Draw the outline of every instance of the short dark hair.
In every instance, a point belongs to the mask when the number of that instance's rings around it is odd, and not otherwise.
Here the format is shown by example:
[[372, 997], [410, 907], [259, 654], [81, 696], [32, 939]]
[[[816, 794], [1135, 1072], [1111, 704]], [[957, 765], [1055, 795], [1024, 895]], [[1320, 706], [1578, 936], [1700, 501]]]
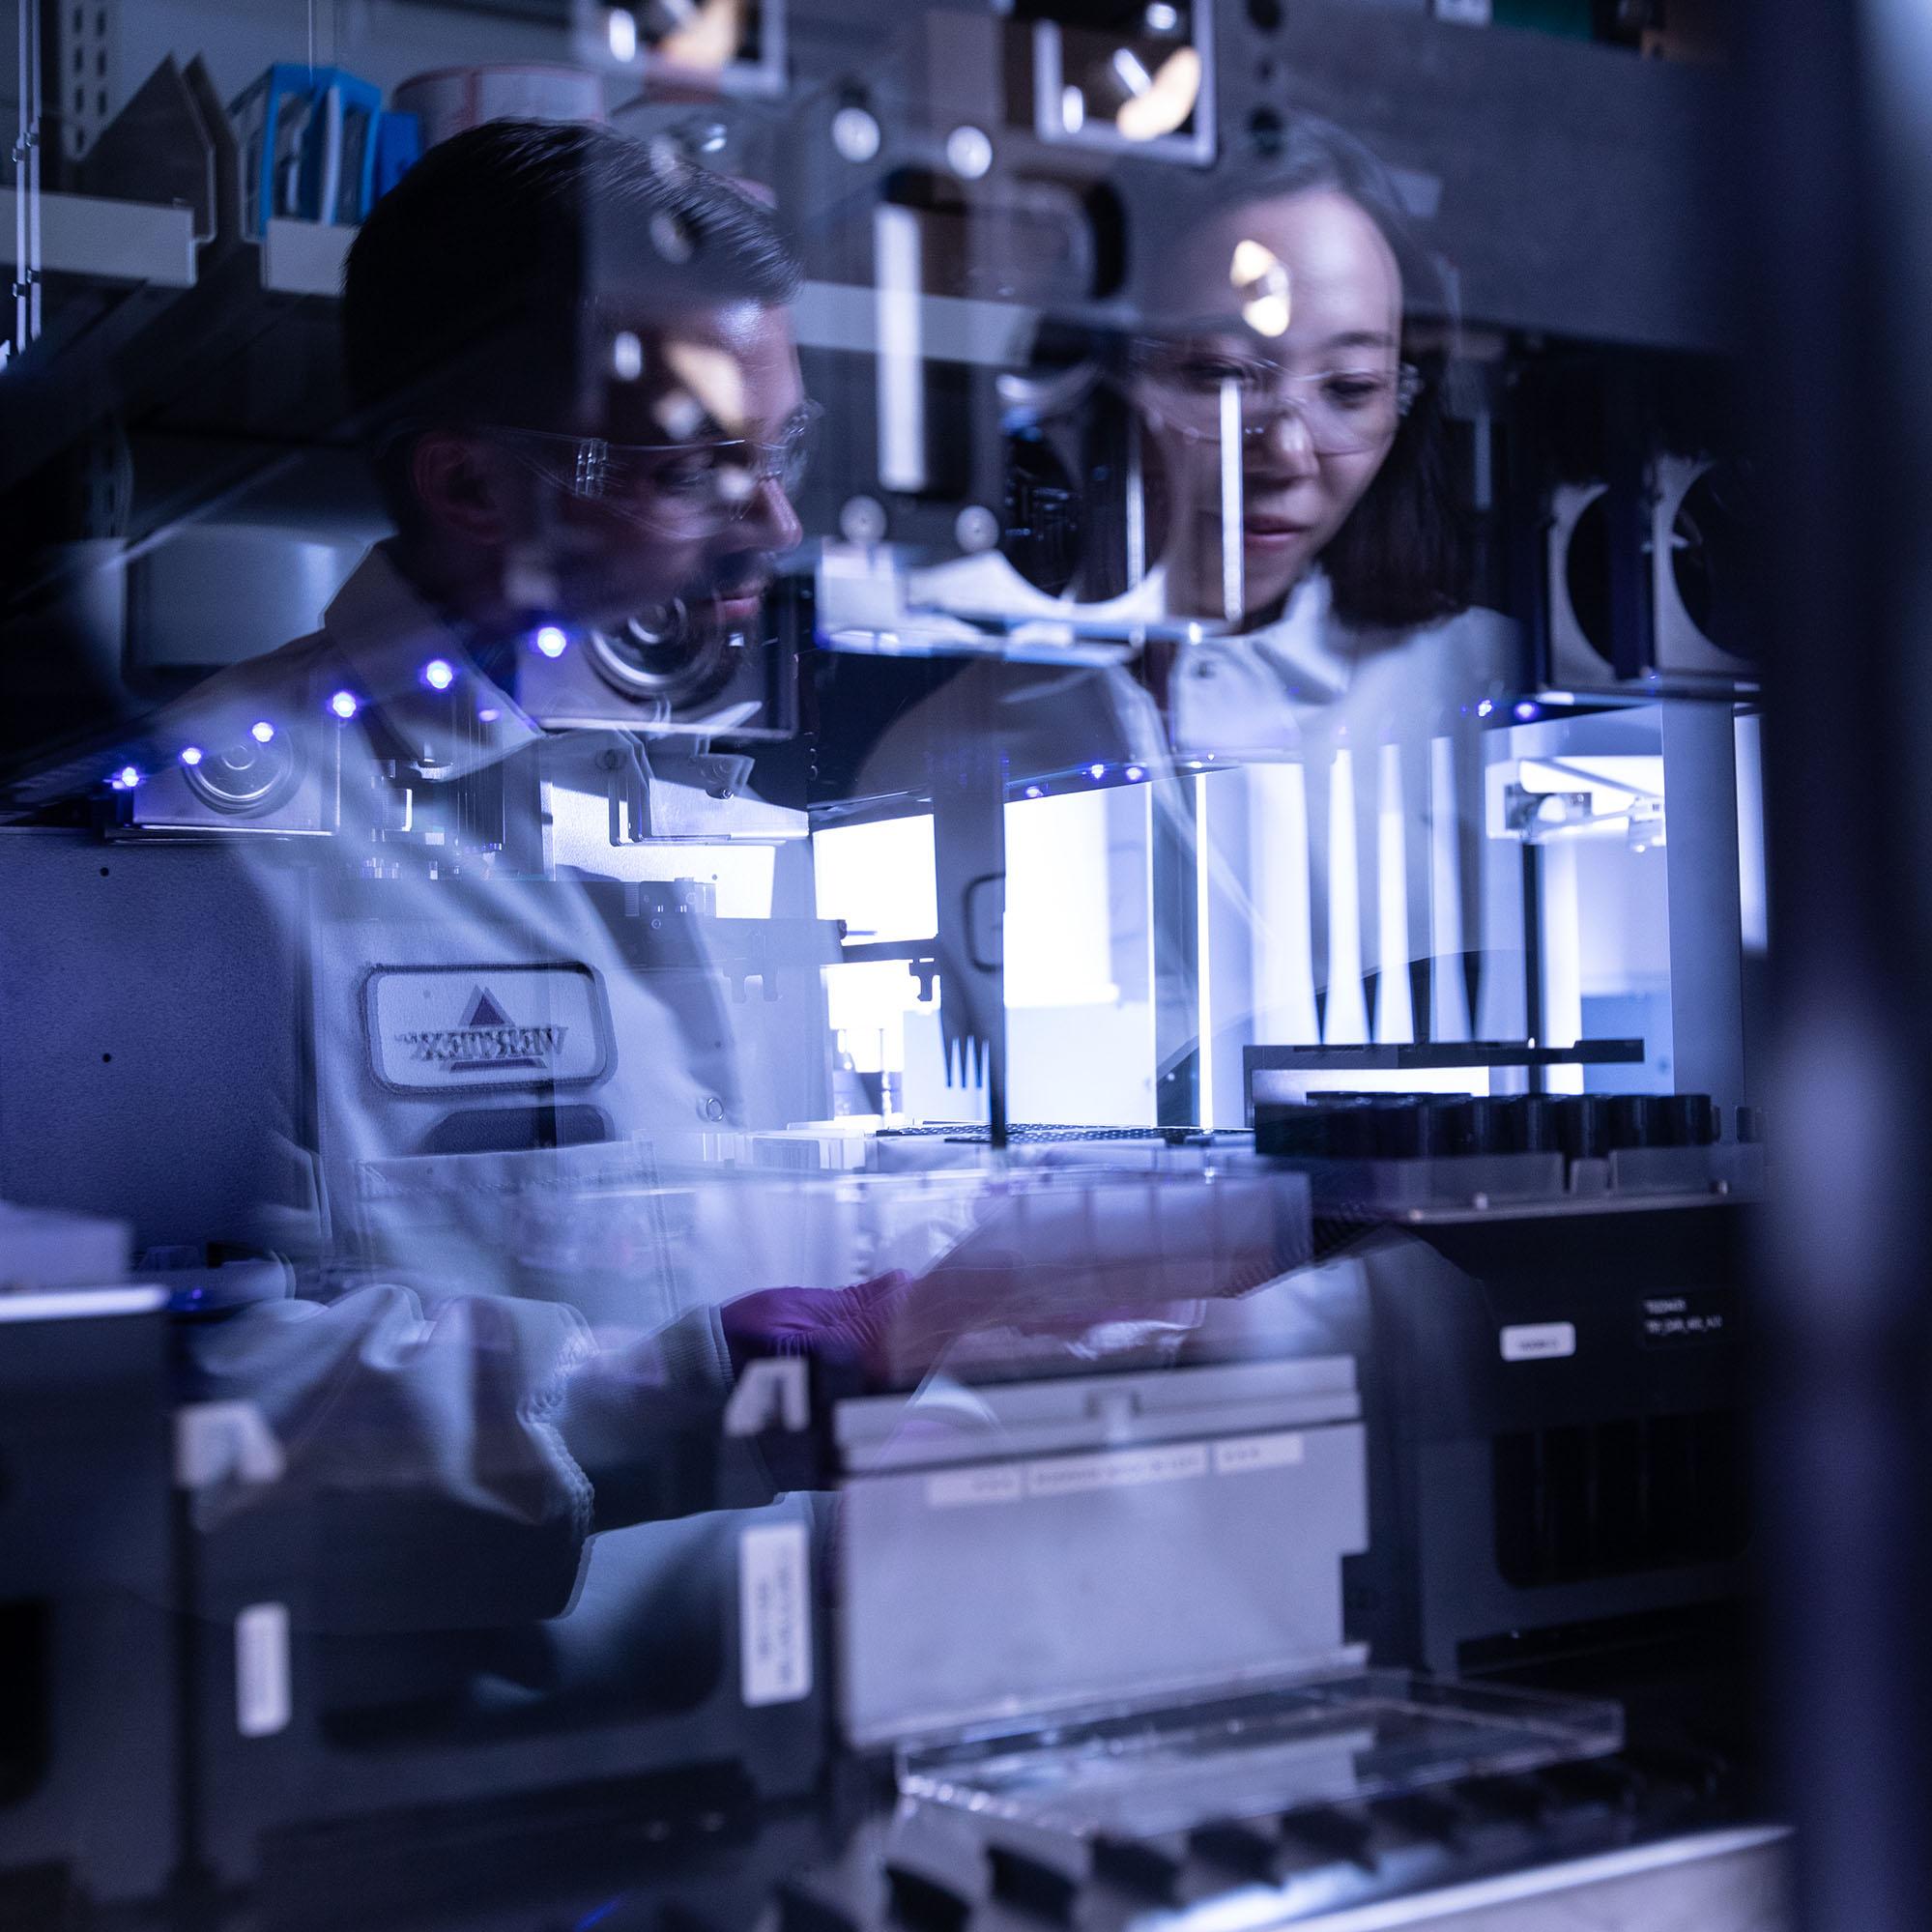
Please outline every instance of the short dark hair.
[[[1238, 203], [1244, 205], [1328, 189], [1350, 199], [1374, 222], [1395, 255], [1403, 283], [1402, 356], [1421, 372], [1421, 386], [1371, 485], [1318, 560], [1331, 584], [1335, 614], [1349, 625], [1368, 629], [1405, 628], [1453, 617], [1469, 604], [1470, 547], [1467, 516], [1451, 486], [1447, 413], [1442, 395], [1456, 310], [1450, 276], [1417, 233], [1390, 169], [1362, 142], [1334, 124], [1312, 114], [1290, 117], [1265, 168], [1238, 176]], [[1434, 325], [1427, 347], [1412, 338], [1411, 317], [1425, 318]], [[1207, 187], [1219, 209], [1228, 206], [1230, 184], [1221, 177]], [[1184, 218], [1198, 220], [1205, 211], [1195, 201]]]
[[[350, 397], [372, 443], [394, 453], [394, 432], [401, 423], [505, 421], [537, 429], [561, 422], [575, 397], [586, 321], [599, 293], [619, 286], [671, 307], [731, 302], [788, 303], [798, 291], [799, 267], [771, 211], [743, 187], [675, 154], [590, 124], [491, 121], [437, 145], [371, 210], [348, 254], [340, 324]], [[393, 510], [401, 485], [398, 463], [381, 465]]]

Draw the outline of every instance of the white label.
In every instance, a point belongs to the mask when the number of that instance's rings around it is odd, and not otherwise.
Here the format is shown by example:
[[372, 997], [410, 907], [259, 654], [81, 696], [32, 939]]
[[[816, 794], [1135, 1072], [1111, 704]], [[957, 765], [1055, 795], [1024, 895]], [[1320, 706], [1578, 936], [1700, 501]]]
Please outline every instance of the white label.
[[740, 1373], [725, 1409], [724, 1434], [736, 1438], [755, 1435], [771, 1427], [774, 1421], [787, 1431], [800, 1431], [809, 1425], [810, 1411], [808, 1364], [802, 1356], [752, 1360]]
[[252, 1485], [279, 1482], [285, 1469], [282, 1448], [256, 1404], [244, 1400], [191, 1403], [176, 1411], [176, 1483], [184, 1488], [200, 1489], [232, 1477]]
[[603, 989], [590, 970], [578, 965], [502, 965], [377, 969], [366, 983], [366, 1021], [374, 1074], [388, 1087], [414, 1093], [591, 1082], [604, 1073], [609, 1057], [609, 1029]]
[[749, 1708], [800, 1700], [810, 1693], [813, 1680], [808, 1530], [804, 1523], [793, 1521], [747, 1528], [739, 1538], [739, 1609], [742, 1702]]
[[1565, 1321], [1522, 1324], [1506, 1327], [1501, 1331], [1501, 1354], [1506, 1363], [1572, 1357], [1576, 1349], [1576, 1333], [1574, 1324]]
[[245, 1739], [274, 1735], [288, 1726], [292, 1714], [288, 1606], [279, 1602], [265, 1602], [244, 1608], [237, 1617], [235, 1642], [238, 1732]]
[[1230, 1475], [1298, 1465], [1304, 1460], [1304, 1439], [1300, 1432], [1288, 1431], [1230, 1438], [1214, 1445], [1214, 1467], [1217, 1475]]
[[1034, 1498], [1205, 1477], [1208, 1471], [1208, 1455], [1204, 1444], [1187, 1444], [1038, 1460], [1025, 1465], [1026, 1493]]
[[929, 1508], [951, 1508], [1008, 1503], [1020, 1500], [1024, 1490], [1021, 1467], [1014, 1463], [946, 1471], [928, 1478], [925, 1492]]

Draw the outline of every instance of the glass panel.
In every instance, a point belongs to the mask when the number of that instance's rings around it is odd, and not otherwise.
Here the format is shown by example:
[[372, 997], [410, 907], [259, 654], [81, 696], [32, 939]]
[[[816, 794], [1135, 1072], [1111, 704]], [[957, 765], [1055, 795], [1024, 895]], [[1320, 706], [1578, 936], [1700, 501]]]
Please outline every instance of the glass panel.
[[1615, 1749], [1622, 1738], [1621, 1713], [1612, 1707], [1427, 1683], [1399, 1672], [1374, 1672], [1174, 1714], [1131, 1716], [901, 1757], [898, 1783], [907, 1796], [1000, 1815], [1067, 1833], [1135, 1839], [1191, 1831], [1227, 1819], [1274, 1818], [1320, 1805], [1361, 1802], [1473, 1775], [1509, 1775]]
[[[274, 1861], [442, 1819], [594, 1812], [655, 1846], [670, 1819], [835, 1799], [857, 1758], [984, 1817], [1164, 1832], [1614, 1749], [1630, 1656], [1735, 1601], [1747, 1542], [1736, 1344], [1740, 1203], [1761, 1191], [1754, 1029], [1770, 941], [1748, 467], [1740, 462], [1722, 303], [1687, 265], [1719, 258], [1690, 135], [1719, 114], [1687, 7], [1022, 0], [7, 0], [14, 298], [0, 380], [0, 1004], [9, 1022], [0, 1202], [57, 1215], [66, 1271], [35, 1258], [33, 1321], [75, 1322], [8, 1386], [70, 1391], [78, 1415], [52, 1497], [144, 1498], [141, 1603], [168, 1606], [152, 1787], [153, 1870], [95, 1889], [146, 1910], [177, 1866], [240, 1895]], [[96, 1578], [67, 1576], [18, 1613], [34, 1658], [115, 1654]], [[16, 1784], [55, 1814], [64, 1742], [0, 1735], [0, 1844]], [[124, 1389], [96, 1286], [162, 1293]], [[88, 1543], [11, 1520], [15, 1442], [0, 1411], [0, 1550]], [[1582, 1698], [1564, 1710], [1456, 1680], [1503, 1669]], [[156, 1459], [182, 1430], [184, 1515]], [[699, 1916], [758, 1923], [765, 1893]]]

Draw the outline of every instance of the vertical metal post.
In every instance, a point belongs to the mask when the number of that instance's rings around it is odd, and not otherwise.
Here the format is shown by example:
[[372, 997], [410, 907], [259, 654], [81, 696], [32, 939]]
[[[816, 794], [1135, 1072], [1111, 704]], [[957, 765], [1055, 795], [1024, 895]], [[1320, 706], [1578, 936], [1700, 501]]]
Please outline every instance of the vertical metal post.
[[1200, 1056], [1210, 1046], [1201, 1036], [1198, 980], [1199, 908], [1197, 793], [1193, 774], [1178, 771], [1149, 784], [1151, 940], [1155, 1038], [1156, 1125], [1176, 1127], [1202, 1124], [1200, 1103]]
[[1774, 1164], [1757, 1307], [1764, 1363], [1763, 1530], [1773, 1671], [1766, 1703], [1781, 1734], [1785, 1799], [1799, 1828], [1801, 1922], [1812, 1932], [1917, 1932], [1932, 1921], [1932, 1251], [1926, 1205], [1932, 1160], [1932, 1032], [1927, 1029], [1932, 773], [1923, 743], [1932, 718], [1932, 598], [1923, 534], [1932, 507], [1932, 43], [1922, 8], [1883, 0], [1764, 0], [1740, 14], [1751, 119], [1719, 180], [1742, 194], [1752, 254], [1737, 280], [1750, 347], [1768, 525], [1761, 567], [1768, 688], [1765, 738], [1774, 1021], [1771, 1095]]
[[41, 159], [43, 83], [39, 39], [41, 0], [16, 0], [18, 32], [19, 96], [16, 137], [13, 150], [15, 218], [14, 295], [14, 355], [20, 356], [38, 336], [42, 327], [41, 252]]
[[1745, 1096], [1742, 902], [1739, 855], [1735, 725], [1729, 704], [1668, 700], [1661, 707], [1666, 822], [1665, 847], [1673, 1073], [1677, 1091], [1708, 1093], [1729, 1117]]

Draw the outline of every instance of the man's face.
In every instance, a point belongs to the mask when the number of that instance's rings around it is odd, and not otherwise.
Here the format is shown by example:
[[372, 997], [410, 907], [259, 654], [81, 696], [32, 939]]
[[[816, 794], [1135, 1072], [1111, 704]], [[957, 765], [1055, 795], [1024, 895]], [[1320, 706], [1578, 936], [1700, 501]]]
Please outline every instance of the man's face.
[[[510, 567], [526, 562], [545, 585], [551, 615], [566, 623], [609, 626], [683, 602], [689, 631], [739, 629], [756, 620], [776, 555], [798, 543], [801, 528], [765, 453], [795, 425], [804, 398], [788, 315], [783, 309], [744, 303], [658, 318], [600, 316], [590, 336], [589, 372], [575, 418], [554, 447], [540, 451], [522, 503]], [[596, 476], [582, 475], [570, 436], [601, 439], [609, 449]]]

